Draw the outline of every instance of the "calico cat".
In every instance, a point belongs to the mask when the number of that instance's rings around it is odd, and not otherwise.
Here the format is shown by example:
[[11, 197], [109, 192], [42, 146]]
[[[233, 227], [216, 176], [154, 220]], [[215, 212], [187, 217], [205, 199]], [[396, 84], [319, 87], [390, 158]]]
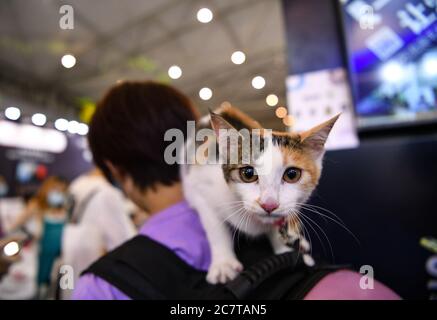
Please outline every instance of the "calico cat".
[[188, 202], [198, 213], [208, 239], [211, 251], [211, 264], [207, 274], [207, 281], [213, 284], [226, 282], [235, 278], [243, 268], [233, 250], [232, 232], [227, 224], [250, 236], [267, 235], [276, 254], [290, 250], [279, 236], [278, 227], [286, 219], [296, 217], [298, 207], [306, 202], [318, 183], [321, 173], [325, 141], [339, 115], [307, 131], [299, 133], [281, 132], [272, 131], [271, 134], [266, 134], [259, 124], [236, 108], [227, 106], [219, 109], [202, 120], [198, 128], [211, 126], [216, 137], [209, 137], [205, 143], [216, 144], [219, 156], [232, 149], [241, 151], [242, 139], [234, 141], [224, 139], [223, 131], [249, 129], [252, 135], [258, 134], [258, 138], [264, 142], [264, 148], [260, 148], [259, 153], [250, 157], [248, 164], [239, 157], [237, 163], [226, 163], [226, 158], [223, 164], [195, 164], [182, 166], [181, 173], [185, 197]]

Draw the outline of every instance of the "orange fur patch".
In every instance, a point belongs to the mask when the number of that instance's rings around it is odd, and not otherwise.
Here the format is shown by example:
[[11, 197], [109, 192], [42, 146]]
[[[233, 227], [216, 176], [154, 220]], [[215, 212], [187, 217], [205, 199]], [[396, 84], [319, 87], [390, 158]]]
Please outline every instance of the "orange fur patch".
[[246, 125], [248, 129], [263, 129], [261, 125], [255, 120], [250, 117], [249, 116], [238, 109], [229, 105], [225, 105], [225, 106], [219, 108], [214, 112], [216, 113], [223, 116], [224, 115], [228, 116], [228, 117], [236, 119], [240, 121]]
[[280, 148], [283, 155], [283, 160], [284, 166], [291, 165], [295, 166], [309, 173], [311, 180], [304, 185], [304, 187], [309, 188], [314, 188], [318, 183], [320, 176], [320, 171], [310, 153], [303, 148], [296, 146], [296, 148], [290, 148], [281, 146]]

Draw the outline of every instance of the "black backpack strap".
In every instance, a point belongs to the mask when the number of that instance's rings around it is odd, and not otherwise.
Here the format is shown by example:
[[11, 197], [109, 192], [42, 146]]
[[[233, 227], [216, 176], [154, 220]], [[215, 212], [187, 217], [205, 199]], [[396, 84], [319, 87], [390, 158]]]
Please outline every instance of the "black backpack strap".
[[70, 222], [73, 223], [79, 223], [82, 219], [84, 213], [93, 198], [99, 193], [100, 189], [99, 188], [95, 188], [89, 192], [81, 202], [77, 206], [75, 205], [76, 201], [74, 199], [74, 203], [71, 209], [71, 213]]
[[[213, 288], [205, 282], [206, 273], [195, 269], [188, 265], [173, 252], [166, 247], [145, 236], [138, 235], [101, 258], [81, 274], [91, 273], [105, 280], [119, 289], [132, 299], [201, 299], [200, 293], [204, 293], [208, 286]], [[195, 287], [203, 285], [203, 290], [196, 290]]]
[[271, 255], [246, 269], [235, 279], [224, 286], [238, 299], [243, 299], [247, 298], [259, 289], [260, 286], [267, 281], [270, 281], [273, 277], [279, 273], [287, 272], [287, 273], [291, 271], [296, 272], [299, 266], [299, 257], [298, 253], [293, 252], [290, 252], [278, 255]]
[[317, 263], [314, 267], [309, 267], [305, 264], [301, 253], [294, 251], [278, 255], [271, 255], [256, 263], [246, 269], [234, 280], [226, 284], [225, 287], [237, 299], [256, 299], [279, 300], [283, 299], [288, 300], [298, 300], [303, 299], [316, 284], [325, 276], [332, 272], [346, 268], [345, 266], [325, 265], [321, 263]]

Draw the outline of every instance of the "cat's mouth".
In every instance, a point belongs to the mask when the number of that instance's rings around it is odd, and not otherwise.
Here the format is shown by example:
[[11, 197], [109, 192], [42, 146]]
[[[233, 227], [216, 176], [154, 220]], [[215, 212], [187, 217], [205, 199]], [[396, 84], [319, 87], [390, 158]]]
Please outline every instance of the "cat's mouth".
[[268, 215], [257, 215], [256, 218], [261, 222], [267, 224], [273, 224], [278, 222], [279, 221], [284, 218], [284, 216], [277, 214], [270, 214]]

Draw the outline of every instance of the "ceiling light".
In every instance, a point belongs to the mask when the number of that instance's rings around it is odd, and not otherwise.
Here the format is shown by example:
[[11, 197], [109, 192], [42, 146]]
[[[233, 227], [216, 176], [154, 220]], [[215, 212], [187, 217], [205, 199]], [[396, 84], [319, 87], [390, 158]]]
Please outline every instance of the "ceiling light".
[[267, 105], [272, 106], [272, 107], [277, 105], [279, 101], [278, 97], [274, 94], [270, 94], [266, 97], [266, 101]]
[[37, 113], [33, 115], [31, 119], [32, 123], [37, 126], [42, 126], [46, 124], [47, 119], [45, 115], [41, 113]]
[[264, 78], [261, 76], [257, 76], [252, 79], [252, 86], [256, 89], [261, 89], [265, 86], [266, 82]]
[[8, 107], [5, 111], [5, 115], [7, 119], [12, 120], [18, 120], [20, 118], [21, 114], [21, 110], [15, 107]]
[[275, 112], [276, 116], [279, 118], [284, 118], [287, 114], [287, 109], [284, 107], [278, 107]]
[[57, 119], [54, 124], [55, 128], [60, 131], [66, 131], [68, 128], [68, 124], [69, 124], [68, 120], [61, 118], [59, 119]]
[[87, 135], [89, 130], [88, 125], [87, 125], [83, 123], [79, 123], [77, 129], [77, 133], [80, 135]]
[[293, 117], [290, 115], [286, 115], [283, 119], [284, 126], [285, 125], [291, 127], [293, 125], [294, 121]]
[[0, 145], [22, 149], [29, 149], [54, 153], [61, 153], [66, 149], [68, 142], [66, 136], [55, 129], [40, 127], [30, 124], [20, 124], [10, 121], [0, 120]]
[[213, 14], [211, 10], [207, 8], [201, 8], [197, 13], [197, 18], [199, 22], [204, 23], [209, 23], [213, 18]]
[[61, 60], [62, 65], [66, 68], [72, 68], [76, 63], [76, 59], [73, 55], [69, 54], [67, 54], [63, 56]]
[[168, 70], [168, 73], [169, 77], [173, 79], [177, 79], [181, 77], [182, 73], [182, 71], [180, 67], [176, 65], [172, 65]]
[[69, 133], [74, 134], [78, 133], [79, 127], [78, 129], [79, 125], [79, 122], [78, 122], [74, 120], [73, 121], [69, 121], [67, 129]]
[[245, 62], [246, 57], [244, 53], [241, 51], [235, 51], [231, 56], [231, 61], [235, 64], [239, 65]]
[[201, 89], [200, 89], [199, 93], [199, 97], [203, 100], [207, 100], [211, 99], [212, 95], [213, 94], [211, 89], [206, 87], [205, 87]]

